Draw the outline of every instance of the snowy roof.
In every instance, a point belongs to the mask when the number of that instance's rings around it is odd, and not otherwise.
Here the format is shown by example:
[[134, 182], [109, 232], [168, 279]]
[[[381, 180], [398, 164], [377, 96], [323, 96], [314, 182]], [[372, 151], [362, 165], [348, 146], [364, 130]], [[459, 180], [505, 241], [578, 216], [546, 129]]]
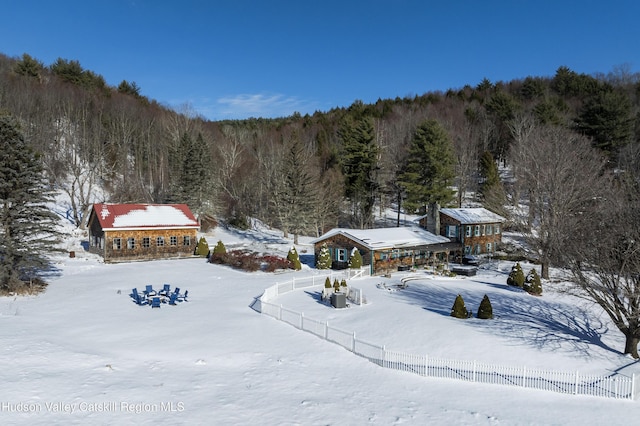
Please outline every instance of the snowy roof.
[[335, 228], [322, 236], [312, 241], [314, 244], [333, 236], [340, 234], [358, 242], [364, 246], [372, 250], [387, 248], [396, 248], [411, 247], [447, 243], [451, 242], [448, 238], [431, 233], [419, 227], [393, 227], [389, 228], [366, 229], [362, 230], [356, 229]]
[[504, 222], [505, 218], [490, 211], [484, 208], [441, 208], [440, 212], [458, 221], [462, 224], [471, 224]]
[[103, 230], [104, 229], [161, 228], [199, 228], [198, 222], [186, 204], [93, 204], [93, 210]]

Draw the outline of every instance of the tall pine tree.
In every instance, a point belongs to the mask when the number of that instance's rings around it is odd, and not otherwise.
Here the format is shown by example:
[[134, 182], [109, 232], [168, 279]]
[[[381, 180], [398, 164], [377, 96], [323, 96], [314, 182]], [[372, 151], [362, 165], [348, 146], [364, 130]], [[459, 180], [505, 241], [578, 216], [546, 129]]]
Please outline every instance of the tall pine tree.
[[407, 164], [399, 182], [405, 189], [407, 197], [405, 203], [406, 209], [411, 212], [425, 213], [428, 205], [436, 202], [442, 205], [446, 205], [453, 200], [454, 192], [450, 187], [455, 179], [455, 157], [452, 143], [445, 129], [436, 120], [427, 120], [418, 127], [412, 139]]
[[378, 170], [378, 159], [379, 149], [376, 143], [373, 122], [370, 117], [363, 116], [355, 118], [348, 114], [341, 124], [338, 134], [343, 141], [344, 151], [342, 157], [342, 168], [345, 179], [345, 194], [351, 203], [353, 218], [356, 225], [363, 228], [371, 224], [374, 204], [378, 190], [377, 174]]
[[195, 140], [188, 134], [184, 133], [181, 139], [176, 157], [179, 162], [179, 168], [175, 171], [178, 175], [175, 181], [174, 201], [187, 204], [194, 213], [201, 218], [204, 215], [213, 213], [213, 207], [211, 204], [212, 192], [211, 188], [212, 164], [211, 154], [203, 137], [199, 132]]
[[56, 228], [57, 218], [45, 205], [52, 201], [52, 195], [48, 190], [43, 174], [43, 167], [39, 156], [27, 145], [16, 121], [8, 116], [0, 114], [0, 293], [4, 292], [23, 291], [26, 282], [39, 276], [51, 265], [45, 255], [54, 249], [59, 235]]
[[294, 234], [294, 244], [298, 244], [299, 235], [310, 229], [313, 222], [314, 201], [316, 200], [316, 190], [314, 184], [315, 180], [310, 173], [311, 155], [305, 148], [295, 133], [289, 144], [290, 148], [285, 159], [284, 182], [281, 195], [281, 215], [282, 225], [285, 230]]

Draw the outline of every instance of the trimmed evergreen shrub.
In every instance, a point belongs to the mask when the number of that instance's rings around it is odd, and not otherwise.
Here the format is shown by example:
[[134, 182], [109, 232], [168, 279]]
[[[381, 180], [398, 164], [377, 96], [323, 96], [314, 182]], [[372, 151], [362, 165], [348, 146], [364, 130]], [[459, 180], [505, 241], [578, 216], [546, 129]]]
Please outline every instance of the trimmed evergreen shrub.
[[316, 269], [330, 269], [332, 265], [332, 261], [331, 257], [330, 252], [326, 244], [323, 244], [321, 248], [317, 259], [316, 260]]
[[325, 282], [324, 287], [327, 288], [331, 288], [332, 286], [329, 276], [328, 278], [327, 276]]
[[349, 268], [354, 269], [358, 269], [362, 267], [362, 263], [363, 263], [362, 257], [358, 249], [354, 248], [352, 251], [349, 261]]
[[535, 295], [542, 295], [542, 290], [541, 279], [534, 267], [528, 274], [525, 281], [524, 288], [528, 293]]
[[199, 256], [206, 257], [209, 253], [209, 247], [207, 242], [205, 238], [201, 237], [196, 247], [196, 252], [195, 254]]
[[477, 313], [477, 318], [482, 319], [493, 319], [492, 305], [487, 295], [485, 294], [479, 306]]
[[213, 250], [213, 254], [216, 255], [223, 255], [227, 253], [226, 248], [221, 240], [219, 240]]
[[292, 246], [288, 253], [287, 257], [287, 261], [288, 260], [292, 263], [293, 269], [297, 270], [301, 270], [301, 261], [300, 261], [298, 253], [295, 247], [296, 246]]
[[343, 290], [347, 288], [347, 284], [346, 279], [342, 279], [340, 283], [340, 286]]
[[337, 279], [335, 279], [333, 285], [333, 287], [335, 292], [339, 292], [340, 290], [340, 285]]
[[507, 284], [511, 286], [516, 286], [522, 288], [525, 282], [525, 277], [523, 271], [518, 261], [513, 267], [507, 279]]
[[450, 315], [456, 318], [468, 318], [469, 314], [469, 311], [467, 310], [462, 297], [459, 293], [455, 300], [451, 310], [451, 314]]

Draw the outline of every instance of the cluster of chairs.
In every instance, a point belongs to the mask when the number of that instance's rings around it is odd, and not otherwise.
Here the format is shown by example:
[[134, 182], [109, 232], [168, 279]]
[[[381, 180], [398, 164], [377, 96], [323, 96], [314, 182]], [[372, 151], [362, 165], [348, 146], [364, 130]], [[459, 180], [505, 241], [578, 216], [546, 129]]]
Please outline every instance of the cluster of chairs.
[[142, 294], [138, 292], [137, 288], [133, 288], [130, 296], [138, 306], [149, 305], [153, 308], [160, 308], [162, 303], [167, 303], [175, 306], [179, 302], [187, 301], [188, 294], [188, 290], [181, 294], [178, 286], [172, 292], [169, 284], [164, 284], [163, 289], [158, 291], [154, 290], [152, 285], [146, 285], [146, 287]]

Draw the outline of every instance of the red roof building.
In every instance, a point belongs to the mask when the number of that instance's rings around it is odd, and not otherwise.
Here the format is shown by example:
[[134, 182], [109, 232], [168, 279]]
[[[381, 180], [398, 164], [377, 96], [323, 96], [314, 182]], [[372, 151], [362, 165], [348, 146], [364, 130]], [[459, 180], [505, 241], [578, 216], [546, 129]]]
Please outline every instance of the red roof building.
[[90, 212], [87, 224], [89, 232], [89, 251], [103, 256], [105, 262], [115, 262], [182, 257], [189, 257], [193, 255], [197, 242], [196, 238], [199, 227], [199, 223], [186, 204], [103, 204], [94, 204]]

